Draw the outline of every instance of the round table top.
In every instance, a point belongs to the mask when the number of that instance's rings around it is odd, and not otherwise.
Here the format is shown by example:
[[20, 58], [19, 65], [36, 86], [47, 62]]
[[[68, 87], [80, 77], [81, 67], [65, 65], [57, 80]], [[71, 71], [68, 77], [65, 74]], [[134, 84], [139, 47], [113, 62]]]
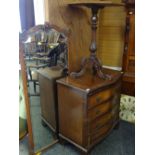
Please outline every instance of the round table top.
[[123, 3], [115, 3], [111, 1], [107, 1], [95, 0], [97, 1], [91, 0], [87, 0], [79, 1], [75, 1], [71, 0], [73, 1], [65, 2], [69, 5], [76, 6], [82, 5], [81, 6], [93, 7], [94, 6], [102, 7], [109, 6], [125, 6], [125, 4]]

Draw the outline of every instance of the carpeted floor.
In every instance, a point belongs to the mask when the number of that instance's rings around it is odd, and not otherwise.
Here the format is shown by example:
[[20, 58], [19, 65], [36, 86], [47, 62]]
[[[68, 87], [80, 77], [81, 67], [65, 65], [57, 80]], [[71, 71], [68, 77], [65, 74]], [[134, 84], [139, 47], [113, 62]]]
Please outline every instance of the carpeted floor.
[[[91, 152], [91, 155], [134, 155], [135, 153], [135, 128], [134, 124], [128, 122], [122, 121], [121, 120], [119, 129], [115, 130], [113, 130], [111, 134], [103, 140], [97, 145], [94, 148]], [[34, 139], [36, 146], [36, 150], [43, 146], [50, 143], [53, 139], [52, 135], [49, 129], [42, 126], [41, 124], [41, 120], [40, 113], [41, 113], [40, 106], [40, 98], [39, 96], [37, 97], [30, 97], [31, 107], [31, 111], [33, 111], [32, 120], [32, 124], [33, 122], [34, 126], [33, 130], [35, 130], [34, 134], [35, 138]], [[52, 147], [48, 150], [45, 152], [41, 154], [44, 155], [79, 155], [80, 153], [74, 146], [68, 143], [62, 146], [59, 142]], [[21, 142], [20, 140], [19, 149], [19, 155], [28, 155], [28, 141], [26, 136]], [[30, 85], [30, 91], [32, 91], [32, 85]]]
[[[91, 152], [91, 155], [134, 155], [135, 153], [135, 128], [134, 124], [129, 123], [124, 121], [120, 121], [120, 126], [118, 130], [113, 130], [111, 134], [103, 140], [97, 145], [94, 148]], [[78, 155], [80, 154], [78, 150], [72, 145], [68, 143], [64, 145], [57, 143], [51, 148], [42, 154], [45, 155]], [[22, 141], [20, 143], [20, 155], [28, 155], [27, 146], [27, 137]]]

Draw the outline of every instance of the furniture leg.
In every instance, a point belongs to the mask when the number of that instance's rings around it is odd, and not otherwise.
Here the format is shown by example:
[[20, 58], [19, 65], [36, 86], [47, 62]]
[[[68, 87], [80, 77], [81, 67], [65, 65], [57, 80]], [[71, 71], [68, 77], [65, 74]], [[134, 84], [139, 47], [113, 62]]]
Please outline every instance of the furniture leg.
[[119, 129], [120, 123], [119, 121], [115, 126], [114, 129], [117, 130]]

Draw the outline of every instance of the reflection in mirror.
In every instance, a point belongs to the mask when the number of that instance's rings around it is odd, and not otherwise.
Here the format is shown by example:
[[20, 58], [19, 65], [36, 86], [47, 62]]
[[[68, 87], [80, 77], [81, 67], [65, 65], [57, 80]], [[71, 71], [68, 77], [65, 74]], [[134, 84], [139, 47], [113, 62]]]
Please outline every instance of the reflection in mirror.
[[29, 102], [30, 114], [32, 129], [32, 137], [34, 145], [33, 151], [38, 152], [46, 149], [53, 144], [57, 142], [58, 129], [57, 104], [57, 98], [56, 79], [63, 77], [67, 74], [67, 38], [65, 33], [56, 27], [50, 25], [47, 23], [45, 24], [36, 26], [25, 32], [21, 35], [24, 54], [24, 59], [26, 67], [27, 83], [29, 98]]

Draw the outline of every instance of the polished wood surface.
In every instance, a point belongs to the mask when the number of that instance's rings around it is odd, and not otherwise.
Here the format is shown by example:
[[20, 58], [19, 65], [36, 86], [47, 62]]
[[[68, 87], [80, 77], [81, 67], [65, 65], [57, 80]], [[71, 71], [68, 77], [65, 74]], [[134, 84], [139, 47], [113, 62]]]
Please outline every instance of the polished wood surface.
[[98, 117], [104, 114], [108, 111], [110, 111], [111, 107], [111, 101], [107, 101], [107, 102], [101, 104], [96, 107], [92, 108], [94, 109], [88, 111], [88, 116], [90, 120], [93, 120]]
[[79, 89], [83, 91], [88, 93], [93, 91], [94, 90], [98, 89], [104, 86], [104, 87], [114, 84], [121, 76], [120, 72], [118, 71], [107, 69], [103, 68], [105, 73], [106, 73], [112, 76], [112, 80], [104, 80], [90, 74], [89, 73], [84, 75], [79, 78], [75, 78], [67, 77], [63, 79], [60, 81], [62, 84], [69, 85], [73, 87], [77, 87], [77, 89]]
[[96, 94], [89, 97], [89, 101], [88, 108], [90, 109], [95, 106], [107, 101], [108, 100], [111, 98], [112, 93], [111, 89], [109, 89], [104, 91], [103, 91], [99, 93], [96, 93]]
[[99, 117], [95, 120], [90, 123], [89, 131], [90, 130], [89, 132], [90, 134], [94, 131], [95, 131], [103, 126], [104, 126], [104, 124], [108, 123], [111, 119], [112, 121], [112, 115], [109, 111], [109, 113], [106, 113], [103, 118], [102, 116]]
[[119, 119], [119, 111], [118, 111], [120, 100], [121, 79], [122, 75], [120, 72], [107, 69], [106, 68], [106, 72], [111, 73], [111, 75], [115, 76], [114, 80], [101, 80], [100, 78], [91, 76], [87, 74], [89, 76], [83, 76], [79, 78], [75, 79], [69, 76], [61, 79], [57, 80], [58, 94], [59, 98], [58, 99], [59, 121], [59, 136], [64, 139], [68, 141], [77, 147], [85, 152], [89, 152], [91, 148], [108, 134], [111, 133], [110, 132], [116, 124]]
[[69, 90], [66, 86], [62, 85], [58, 85], [58, 96], [59, 96], [58, 100], [60, 104], [58, 105], [59, 109], [59, 133], [60, 133], [70, 139], [77, 143], [77, 144], [82, 145], [83, 143], [83, 107], [84, 97], [84, 93], [79, 91], [75, 89], [72, 91]]
[[112, 128], [112, 123], [111, 122], [109, 123], [103, 127], [99, 129], [98, 129], [96, 133], [91, 135], [90, 138], [90, 144], [93, 144], [95, 140], [96, 140], [100, 137], [106, 134], [108, 133], [106, 132], [110, 131], [108, 130]]
[[135, 96], [135, 18], [134, 1], [127, 1], [126, 8], [127, 13], [126, 20], [126, 26], [125, 37], [125, 41], [123, 57], [123, 70], [124, 74], [123, 78], [122, 93], [129, 95]]

